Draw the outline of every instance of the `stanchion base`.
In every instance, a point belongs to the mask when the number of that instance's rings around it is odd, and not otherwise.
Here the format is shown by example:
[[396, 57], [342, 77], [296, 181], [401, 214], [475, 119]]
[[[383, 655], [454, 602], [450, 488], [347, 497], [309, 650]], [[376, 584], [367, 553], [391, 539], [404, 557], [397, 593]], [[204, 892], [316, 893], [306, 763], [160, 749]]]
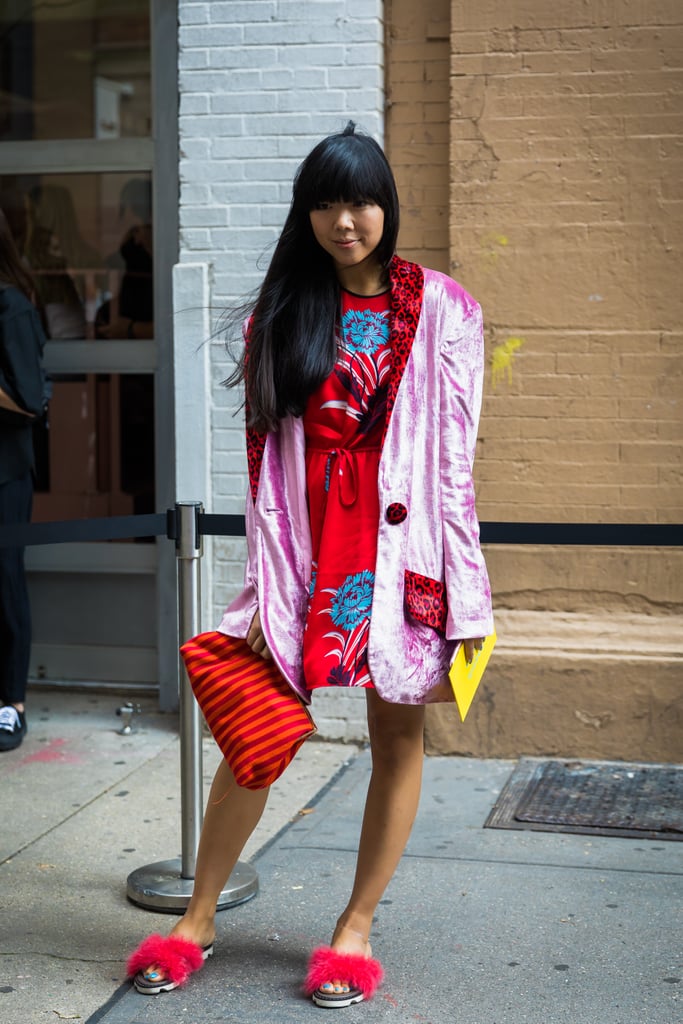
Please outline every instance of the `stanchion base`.
[[[144, 908], [160, 912], [182, 914], [186, 908], [193, 890], [194, 880], [181, 877], [181, 859], [177, 858], [147, 865], [137, 869], [127, 877], [127, 897], [132, 902]], [[258, 890], [258, 874], [251, 865], [238, 861], [231, 875], [217, 902], [217, 910], [223, 910], [246, 902], [255, 896]]]

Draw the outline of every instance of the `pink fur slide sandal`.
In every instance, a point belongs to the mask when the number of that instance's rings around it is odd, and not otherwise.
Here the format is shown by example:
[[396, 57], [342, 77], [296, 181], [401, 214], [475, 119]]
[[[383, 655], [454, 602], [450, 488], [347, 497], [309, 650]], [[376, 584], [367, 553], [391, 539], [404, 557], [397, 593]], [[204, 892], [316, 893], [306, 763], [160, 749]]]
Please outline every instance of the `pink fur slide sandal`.
[[192, 974], [201, 968], [205, 960], [214, 953], [213, 943], [203, 948], [190, 940], [178, 936], [154, 934], [147, 937], [132, 954], [127, 961], [127, 975], [131, 977], [138, 992], [153, 995], [172, 990], [184, 984]]
[[[343, 1008], [372, 997], [383, 978], [383, 968], [378, 960], [358, 954], [340, 953], [329, 947], [318, 947], [311, 955], [304, 990], [317, 1006], [325, 1008]], [[337, 986], [333, 984], [335, 979], [342, 983]], [[335, 987], [339, 989], [345, 988], [347, 991], [335, 991]]]

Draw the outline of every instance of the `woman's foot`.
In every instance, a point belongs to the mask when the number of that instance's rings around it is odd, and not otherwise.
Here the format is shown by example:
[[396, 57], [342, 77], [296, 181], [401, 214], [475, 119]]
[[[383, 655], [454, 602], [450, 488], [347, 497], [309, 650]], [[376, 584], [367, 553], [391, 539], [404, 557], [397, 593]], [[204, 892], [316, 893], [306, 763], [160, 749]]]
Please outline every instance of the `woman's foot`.
[[[370, 957], [372, 953], [369, 941], [362, 933], [344, 925], [337, 925], [330, 947], [337, 953], [356, 955], [366, 957]], [[347, 979], [341, 978], [334, 978], [319, 986], [319, 991], [327, 996], [331, 995], [344, 997], [348, 996], [349, 1002], [343, 1005], [361, 1001], [363, 997], [357, 990], [352, 991]], [[317, 1005], [316, 994], [314, 993], [313, 1000]]]
[[13, 750], [20, 746], [27, 732], [27, 725], [25, 712], [23, 704], [19, 705], [5, 705], [0, 708], [0, 751], [8, 751]]
[[133, 976], [134, 985], [139, 992], [154, 995], [176, 988], [185, 983], [191, 974], [200, 968], [205, 960], [213, 954], [214, 931], [213, 926], [194, 929], [183, 918], [168, 936], [153, 935], [144, 940], [128, 960], [128, 974]]
[[371, 997], [382, 980], [383, 972], [380, 963], [373, 959], [369, 941], [364, 934], [346, 925], [337, 925], [330, 947], [321, 947], [313, 952], [310, 963], [305, 988], [315, 1004], [325, 1008], [343, 1008]]

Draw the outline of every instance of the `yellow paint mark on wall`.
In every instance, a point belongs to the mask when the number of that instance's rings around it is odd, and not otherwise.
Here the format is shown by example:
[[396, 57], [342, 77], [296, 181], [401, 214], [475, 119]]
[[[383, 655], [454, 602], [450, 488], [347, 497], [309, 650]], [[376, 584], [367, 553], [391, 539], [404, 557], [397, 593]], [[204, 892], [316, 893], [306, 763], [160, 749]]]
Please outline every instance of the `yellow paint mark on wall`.
[[512, 360], [516, 351], [521, 348], [524, 343], [524, 339], [517, 337], [510, 337], [504, 342], [496, 346], [491, 354], [492, 382], [494, 391], [505, 375], [507, 375], [508, 384], [512, 384]]
[[489, 233], [481, 238], [482, 254], [482, 258], [486, 264], [493, 266], [497, 263], [501, 249], [509, 245], [509, 239], [505, 234]]

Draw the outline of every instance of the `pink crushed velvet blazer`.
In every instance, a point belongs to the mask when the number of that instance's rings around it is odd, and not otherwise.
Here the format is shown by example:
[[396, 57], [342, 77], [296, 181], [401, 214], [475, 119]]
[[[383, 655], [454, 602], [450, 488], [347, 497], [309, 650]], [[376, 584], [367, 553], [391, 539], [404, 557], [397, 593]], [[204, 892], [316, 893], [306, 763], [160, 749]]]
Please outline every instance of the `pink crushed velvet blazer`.
[[[380, 520], [368, 654], [369, 669], [378, 694], [388, 702], [417, 704], [453, 698], [445, 678], [460, 639], [489, 635], [493, 629], [489, 580], [480, 547], [472, 473], [483, 378], [483, 333], [480, 306], [455, 282], [446, 276], [394, 257], [390, 268], [392, 365], [379, 475]], [[243, 590], [225, 611], [218, 630], [232, 636], [245, 637], [258, 607], [266, 641], [283, 676], [300, 696], [309, 701], [302, 670], [302, 644], [311, 571], [311, 544], [306, 492], [304, 428], [301, 418], [285, 417], [277, 433], [246, 432], [251, 494], [246, 503], [247, 562]]]

